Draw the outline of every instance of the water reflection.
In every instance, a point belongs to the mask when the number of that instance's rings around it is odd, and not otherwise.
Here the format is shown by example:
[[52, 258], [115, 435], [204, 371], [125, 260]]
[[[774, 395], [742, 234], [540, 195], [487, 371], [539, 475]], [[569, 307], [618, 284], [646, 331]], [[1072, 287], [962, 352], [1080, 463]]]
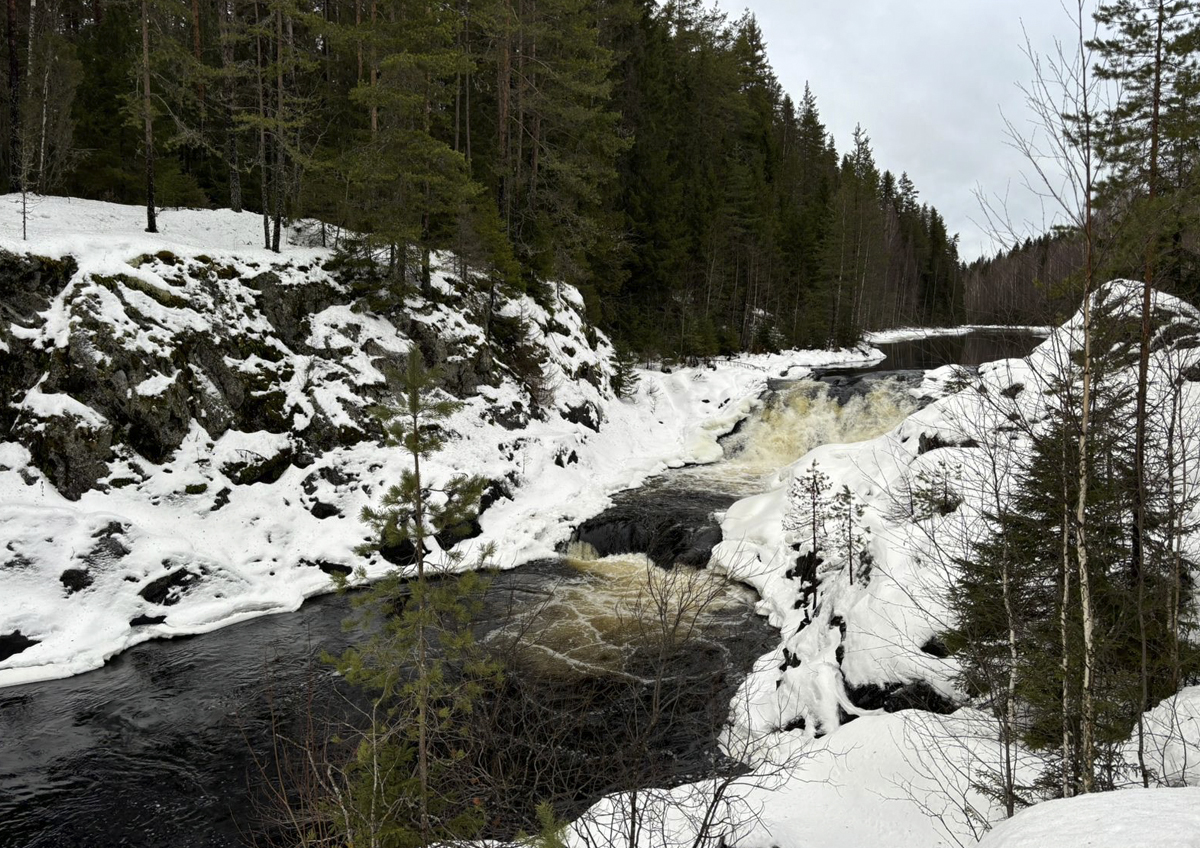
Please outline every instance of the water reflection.
[[890, 343], [874, 344], [887, 356], [884, 360], [866, 368], [847, 369], [857, 374], [882, 371], [938, 368], [947, 364], [974, 366], [1001, 359], [1025, 357], [1046, 337], [1025, 331], [977, 331], [957, 336], [933, 336]]

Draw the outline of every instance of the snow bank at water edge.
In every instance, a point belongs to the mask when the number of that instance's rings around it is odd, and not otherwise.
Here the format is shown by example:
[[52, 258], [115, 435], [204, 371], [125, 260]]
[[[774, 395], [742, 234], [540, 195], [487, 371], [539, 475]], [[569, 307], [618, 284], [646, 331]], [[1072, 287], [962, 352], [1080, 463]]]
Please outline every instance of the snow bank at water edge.
[[[358, 512], [398, 479], [406, 457], [382, 444], [366, 409], [388, 395], [384, 371], [417, 343], [467, 402], [450, 422], [448, 446], [424, 470], [434, 487], [455, 473], [481, 474], [493, 483], [475, 538], [458, 544], [464, 554], [496, 542], [501, 568], [551, 555], [577, 523], [607, 507], [610, 495], [669, 467], [720, 458], [718, 440], [756, 407], [770, 377], [802, 378], [814, 366], [880, 359], [870, 348], [754, 356], [671, 373], [643, 372], [635, 398], [618, 401], [611, 392], [612, 347], [584, 321], [579, 293], [561, 286], [542, 304], [525, 295], [501, 298], [496, 321], [521, 331], [513, 343], [542, 363], [533, 378], [501, 360], [488, 374], [479, 366], [484, 339], [479, 293], [439, 268], [430, 299], [409, 295], [403, 309], [384, 315], [364, 309], [330, 264], [331, 250], [292, 243], [279, 256], [259, 248], [260, 218], [226, 211], [163, 210], [157, 235], [144, 234], [141, 208], [49, 197], [32, 203], [28, 241], [0, 236], [0, 340], [6, 365], [0, 372], [0, 609], [0, 686], [65, 676], [96, 668], [116, 652], [147, 639], [203, 632], [251, 617], [298, 608], [304, 598], [331, 589], [329, 573], [363, 565], [375, 576], [392, 566], [381, 556], [363, 560], [353, 551], [365, 538]], [[20, 233], [18, 198], [0, 196], [0, 233]]]
[[[1026, 359], [994, 362], [982, 366], [974, 380], [964, 374], [923, 384], [922, 391], [936, 385], [949, 393], [917, 412], [884, 436], [853, 444], [827, 444], [812, 451], [780, 475], [781, 485], [769, 492], [737, 502], [727, 513], [722, 524], [725, 539], [714, 552], [715, 561], [759, 590], [774, 624], [786, 635], [770, 671], [751, 683], [752, 723], [778, 727], [803, 722], [809, 735], [830, 732], [854, 716], [874, 713], [882, 704], [863, 707], [854, 701], [878, 701], [882, 695], [870, 687], [922, 685], [921, 701], [950, 708], [957, 696], [950, 681], [955, 667], [930, 640], [948, 621], [939, 601], [949, 574], [935, 563], [946, 561], [933, 544], [964, 544], [982, 529], [992, 478], [1011, 480], [1029, 449], [1028, 435], [1012, 421], [1036, 424], [1044, 419], [1052, 366], [1076, 346], [1080, 325], [1078, 317], [1057, 330]], [[812, 546], [804, 534], [801, 495], [795, 481], [814, 465], [830, 478], [833, 491], [846, 486], [863, 506], [870, 558], [851, 582], [843, 556], [831, 552], [818, 567], [819, 594], [810, 604], [801, 603], [797, 562]], [[1178, 324], [1170, 334], [1171, 344], [1159, 346], [1152, 366], [1162, 373], [1169, 352], [1186, 374], [1200, 362], [1200, 351], [1179, 341], [1200, 333], [1200, 313], [1178, 300], [1160, 294], [1156, 303], [1163, 327]], [[944, 513], [925, 514], [915, 507], [914, 491], [940, 484], [955, 501]], [[1183, 381], [1185, 409], [1200, 410], [1200, 383]], [[1140, 297], [1136, 284], [1113, 283], [1106, 288], [1108, 298]], [[1162, 381], [1153, 382], [1155, 392], [1165, 391]]]

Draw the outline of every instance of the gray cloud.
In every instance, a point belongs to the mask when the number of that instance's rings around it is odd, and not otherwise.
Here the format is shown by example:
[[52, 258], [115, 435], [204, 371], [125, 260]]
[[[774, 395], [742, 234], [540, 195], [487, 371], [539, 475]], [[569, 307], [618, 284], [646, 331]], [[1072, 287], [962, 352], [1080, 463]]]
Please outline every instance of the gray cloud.
[[755, 15], [763, 32], [772, 65], [783, 87], [798, 99], [807, 80], [817, 98], [822, 118], [844, 152], [856, 123], [861, 123], [870, 137], [879, 167], [910, 173], [923, 199], [940, 209], [951, 231], [961, 234], [961, 254], [968, 260], [995, 248], [978, 223], [982, 218], [973, 192], [978, 185], [989, 195], [1007, 196], [1009, 216], [1021, 230], [1042, 232], [1054, 216], [1022, 184], [1029, 165], [1007, 144], [1001, 111], [1020, 127], [1029, 119], [1019, 84], [1031, 78], [1030, 65], [1022, 50], [1027, 32], [1037, 52], [1051, 51], [1056, 37], [1070, 39], [1074, 30], [1070, 19], [1056, 0], [765, 0], [722, 0], [721, 7], [737, 18], [743, 6]]

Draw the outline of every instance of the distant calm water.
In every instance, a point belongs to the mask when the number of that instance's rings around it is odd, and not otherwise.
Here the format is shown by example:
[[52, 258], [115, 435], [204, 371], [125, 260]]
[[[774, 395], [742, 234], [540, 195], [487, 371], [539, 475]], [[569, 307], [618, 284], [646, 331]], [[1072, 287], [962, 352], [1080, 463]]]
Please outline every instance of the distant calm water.
[[944, 336], [873, 345], [886, 354], [886, 359], [869, 368], [851, 369], [858, 373], [882, 371], [937, 368], [947, 364], [974, 366], [1001, 359], [1024, 357], [1046, 338], [1024, 331], [979, 331], [960, 336]]

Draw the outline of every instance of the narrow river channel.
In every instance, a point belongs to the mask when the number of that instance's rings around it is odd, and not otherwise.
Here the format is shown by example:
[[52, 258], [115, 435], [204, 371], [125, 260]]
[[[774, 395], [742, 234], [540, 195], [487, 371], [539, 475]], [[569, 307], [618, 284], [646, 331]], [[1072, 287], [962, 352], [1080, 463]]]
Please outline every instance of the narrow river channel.
[[[298, 612], [266, 617], [199, 636], [142, 644], [113, 658], [103, 669], [65, 680], [0, 689], [0, 848], [143, 846], [158, 848], [210, 848], [245, 845], [253, 815], [251, 751], [264, 752], [271, 740], [271, 693], [276, 704], [297, 698], [315, 679], [325, 688], [339, 685], [319, 659], [322, 652], [338, 653], [356, 637], [341, 628], [348, 611], [347, 599], [329, 596], [311, 600]], [[548, 679], [567, 680], [601, 674], [631, 648], [620, 610], [630, 607], [654, 566], [702, 569], [720, 532], [712, 516], [742, 497], [771, 486], [778, 469], [819, 444], [870, 438], [891, 428], [917, 407], [904, 386], [916, 373], [888, 379], [889, 371], [981, 362], [1028, 353], [1038, 338], [1008, 332], [879, 345], [889, 356], [881, 366], [831, 373], [821, 382], [775, 387], [758, 414], [724, 440], [726, 458], [715, 465], [680, 469], [616, 497], [612, 508], [578, 528], [577, 539], [561, 561], [537, 563], [497, 575], [489, 593], [488, 620], [480, 625], [479, 637], [491, 640], [516, 620], [537, 633], [537, 656], [528, 664]], [[694, 659], [724, 680], [709, 710], [718, 724], [736, 684], [776, 636], [753, 611], [756, 596], [741, 586], [723, 586], [705, 621], [707, 641]]]

